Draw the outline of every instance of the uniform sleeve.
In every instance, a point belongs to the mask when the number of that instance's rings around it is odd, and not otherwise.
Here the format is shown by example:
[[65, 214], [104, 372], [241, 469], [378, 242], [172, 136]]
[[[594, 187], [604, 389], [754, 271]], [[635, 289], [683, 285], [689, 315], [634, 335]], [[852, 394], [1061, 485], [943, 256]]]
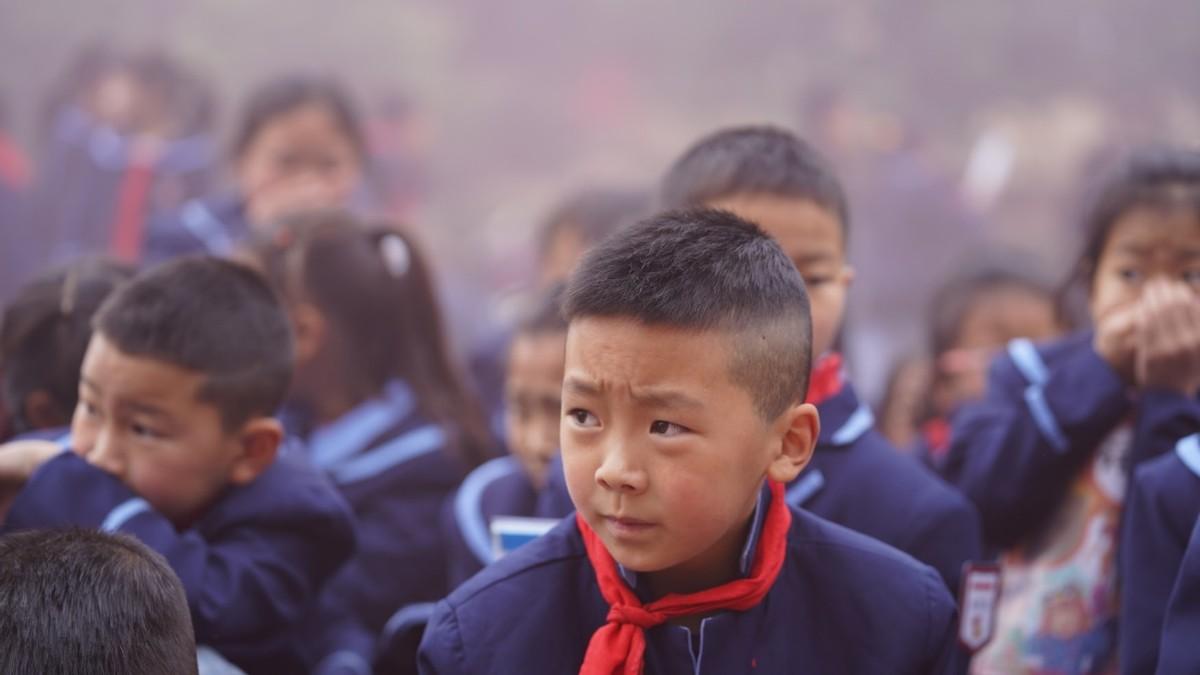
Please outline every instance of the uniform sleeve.
[[328, 543], [294, 523], [272, 527], [258, 523], [230, 524], [218, 539], [208, 541], [194, 530], [180, 532], [164, 517], [115, 478], [89, 464], [73, 453], [65, 452], [40, 467], [18, 497], [5, 524], [5, 530], [75, 526], [130, 533], [165, 557], [184, 585], [191, 610], [197, 641], [220, 649], [223, 643], [242, 643], [267, 638], [297, 621], [315, 594], [323, 575], [318, 569], [329, 557]]
[[1167, 606], [1174, 582], [1179, 573], [1193, 524], [1200, 513], [1200, 480], [1173, 454], [1139, 467], [1135, 472], [1126, 501], [1119, 553], [1121, 586], [1120, 649], [1121, 673], [1152, 673], [1158, 657], [1157, 649]]
[[1200, 432], [1200, 401], [1172, 391], [1153, 390], [1142, 393], [1140, 398], [1135, 443], [1131, 460], [1133, 466], [1173, 450], [1181, 439]]
[[346, 654], [355, 654], [365, 664], [371, 663], [378, 637], [386, 622], [399, 608], [412, 603], [438, 600], [445, 595], [445, 559], [441, 531], [434, 525], [445, 497], [442, 491], [381, 500], [367, 508], [360, 504], [357, 515], [358, 550], [322, 591], [315, 620], [309, 623], [305, 639], [314, 654], [313, 662], [324, 662], [337, 653], [344, 653], [341, 659], [349, 661]]
[[456, 515], [456, 502], [458, 492], [444, 503], [441, 515], [441, 527], [445, 541], [447, 560], [448, 588], [452, 590], [481, 570], [484, 566], [465, 539], [458, 522]]
[[1057, 504], [1067, 486], [1094, 453], [1095, 448], [1129, 408], [1124, 385], [1118, 376], [1091, 347], [1090, 339], [1075, 338], [1078, 342], [1048, 365], [1030, 341], [1016, 340], [991, 368], [985, 400], [964, 407], [955, 418], [945, 477], [960, 488], [978, 508], [986, 542], [1007, 549], [1039, 526]]
[[962, 675], [966, 673], [968, 662], [965, 652], [959, 647], [957, 640], [957, 627], [958, 617], [955, 602], [944, 586], [931, 581], [927, 586], [928, 620], [928, 634], [926, 650], [928, 657], [927, 666], [919, 672], [934, 675]]
[[418, 653], [418, 672], [422, 675], [465, 675], [469, 673], [465, 660], [463, 637], [454, 607], [446, 601], [438, 603], [424, 633]]
[[914, 557], [934, 567], [953, 596], [958, 592], [963, 566], [966, 562], [983, 559], [983, 544], [979, 518], [973, 506], [960, 497], [933, 512], [925, 523], [917, 527], [913, 542], [905, 549]]
[[1200, 673], [1200, 651], [1196, 647], [1196, 636], [1200, 634], [1200, 520], [1198, 520], [1192, 534], [1181, 570], [1171, 595], [1160, 643], [1160, 654], [1157, 672], [1161, 675], [1173, 675], [1179, 673]]

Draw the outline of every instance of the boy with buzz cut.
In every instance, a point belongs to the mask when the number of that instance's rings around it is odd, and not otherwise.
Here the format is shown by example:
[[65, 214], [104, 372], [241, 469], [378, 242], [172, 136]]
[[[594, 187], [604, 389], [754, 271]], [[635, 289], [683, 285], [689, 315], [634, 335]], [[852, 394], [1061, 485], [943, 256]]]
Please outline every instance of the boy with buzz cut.
[[955, 672], [954, 605], [936, 572], [892, 548], [786, 505], [783, 489], [808, 463], [820, 428], [815, 407], [802, 401], [808, 382], [811, 326], [804, 283], [778, 245], [753, 225], [720, 210], [693, 210], [657, 215], [591, 251], [571, 278], [563, 305], [568, 327], [561, 427], [563, 470], [577, 514], [474, 576], [437, 606], [425, 632], [417, 666], [426, 674], [581, 673], [818, 673], [940, 673]]
[[16, 533], [0, 538], [0, 673], [119, 675], [194, 675], [198, 669], [196, 646], [184, 589], [164, 559], [133, 538], [87, 530], [70, 529]]
[[306, 465], [278, 453], [284, 431], [273, 416], [289, 386], [292, 352], [289, 324], [277, 299], [255, 272], [211, 257], [178, 260], [147, 272], [112, 294], [99, 309], [81, 371], [79, 402], [72, 421], [69, 453], [33, 441], [0, 447], [0, 485], [19, 489], [3, 525], [3, 532], [75, 526], [132, 534], [164, 557], [184, 584], [198, 643], [212, 647], [247, 672], [288, 673], [280, 655], [288, 652], [289, 629], [305, 613], [323, 583], [353, 551], [353, 529], [349, 509], [323, 477]]
[[981, 557], [982, 543], [979, 517], [968, 501], [915, 461], [902, 455], [874, 427], [874, 418], [868, 406], [857, 398], [834, 344], [842, 323], [847, 293], [854, 274], [845, 257], [849, 217], [845, 194], [832, 168], [816, 150], [792, 134], [779, 128], [751, 126], [721, 130], [698, 141], [675, 162], [662, 182], [661, 201], [669, 208], [704, 206], [726, 210], [757, 224], [776, 240], [802, 276], [812, 305], [814, 367], [806, 400], [819, 408], [822, 426], [815, 454], [807, 470], [787, 486], [787, 503], [887, 543], [936, 568], [953, 594], [957, 593], [964, 564]]

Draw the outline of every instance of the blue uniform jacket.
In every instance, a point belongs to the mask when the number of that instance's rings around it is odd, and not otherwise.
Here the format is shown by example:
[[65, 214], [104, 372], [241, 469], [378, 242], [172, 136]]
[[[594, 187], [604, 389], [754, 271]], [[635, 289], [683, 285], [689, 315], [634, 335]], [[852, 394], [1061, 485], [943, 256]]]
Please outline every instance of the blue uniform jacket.
[[504, 456], [489, 461], [476, 469], [468, 476], [443, 511], [442, 525], [446, 534], [447, 560], [450, 588], [454, 588], [494, 561], [490, 535], [490, 521], [497, 516], [513, 516], [561, 519], [574, 510], [568, 502], [565, 506], [547, 490], [537, 491], [514, 456]]
[[1120, 648], [1119, 653], [1121, 673], [1152, 673], [1158, 660], [1159, 637], [1162, 633], [1164, 617], [1174, 581], [1178, 575], [1193, 526], [1200, 514], [1200, 434], [1193, 434], [1176, 443], [1175, 451], [1145, 462], [1136, 469], [1126, 501], [1119, 559], [1121, 582]]
[[359, 550], [324, 589], [317, 608], [300, 633], [307, 661], [319, 672], [369, 672], [377, 638], [389, 618], [403, 606], [442, 599], [448, 591], [443, 538], [438, 524], [442, 505], [467, 472], [446, 447], [452, 442], [443, 426], [428, 422], [418, 411], [415, 397], [405, 384], [393, 380], [378, 397], [365, 402], [310, 436], [308, 448], [313, 462], [327, 473], [353, 509]]
[[[813, 673], [928, 674], [958, 672], [954, 603], [935, 571], [885, 545], [804, 512], [793, 511], [786, 562], [764, 601], [745, 612], [722, 612], [704, 620], [695, 639], [688, 629], [664, 624], [646, 631], [645, 674]], [[608, 608], [601, 595], [574, 519], [567, 519], [541, 538], [518, 549], [467, 581], [436, 607], [421, 644], [418, 667], [426, 675], [578, 673], [591, 634], [604, 623]]]
[[241, 244], [251, 237], [251, 229], [245, 216], [244, 203], [239, 197], [227, 196], [216, 198], [190, 200], [177, 211], [152, 220], [148, 225], [143, 256], [151, 264], [186, 255], [203, 254], [227, 257]]
[[983, 555], [979, 519], [971, 504], [927, 468], [893, 448], [874, 428], [874, 419], [868, 407], [858, 399], [852, 386], [847, 382], [840, 392], [817, 405], [822, 426], [815, 454], [805, 471], [787, 487], [788, 503], [900, 549], [936, 569], [952, 593], [957, 593], [963, 564]]
[[[955, 419], [945, 475], [975, 503], [983, 523], [985, 543], [1000, 549], [1011, 548], [1042, 528], [1065, 495], [1068, 488], [1108, 434], [1136, 409], [1123, 381], [1092, 348], [1092, 333], [1084, 332], [1041, 346], [1022, 339], [1010, 344], [1006, 353], [992, 363], [985, 400], [964, 406]], [[1136, 407], [1137, 415], [1129, 464], [1133, 467], [1172, 448], [1179, 439], [1197, 431], [1196, 402], [1167, 392], [1145, 392]]]
[[[80, 255], [107, 251], [125, 172], [134, 164], [135, 144], [131, 138], [97, 122], [81, 109], [69, 105], [59, 112], [34, 191], [34, 220], [40, 227], [53, 233], [52, 259], [57, 262], [72, 260]], [[206, 192], [216, 152], [213, 139], [205, 133], [168, 141], [154, 164], [152, 186], [142, 206], [148, 216], [147, 225], [184, 199]]]
[[1157, 674], [1162, 675], [1180, 675], [1200, 672], [1200, 651], [1197, 647], [1197, 638], [1200, 634], [1200, 520], [1196, 521], [1184, 556], [1179, 574], [1171, 594], [1161, 638]]
[[250, 485], [229, 488], [190, 529], [181, 532], [116, 478], [91, 465], [72, 452], [63, 452], [38, 469], [15, 500], [4, 524], [4, 532], [29, 529], [77, 526], [131, 534], [164, 556], [184, 584], [198, 643], [209, 646], [249, 673], [275, 673], [295, 623], [305, 615], [324, 583], [351, 553], [354, 545], [352, 523], [346, 504], [323, 476], [304, 463], [282, 457]]

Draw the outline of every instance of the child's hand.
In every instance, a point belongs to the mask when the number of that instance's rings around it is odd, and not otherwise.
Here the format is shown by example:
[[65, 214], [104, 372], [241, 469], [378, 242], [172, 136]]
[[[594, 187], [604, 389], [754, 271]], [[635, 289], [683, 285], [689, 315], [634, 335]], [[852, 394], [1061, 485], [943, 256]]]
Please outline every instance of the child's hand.
[[1138, 344], [1137, 337], [1137, 320], [1140, 309], [1139, 303], [1117, 308], [1103, 316], [1097, 317], [1093, 348], [1126, 382], [1133, 382], [1135, 375], [1135, 361]]
[[1185, 284], [1177, 282], [1153, 281], [1148, 284], [1139, 305], [1137, 325], [1137, 352], [1135, 372], [1137, 385], [1143, 389], [1164, 389], [1178, 392], [1188, 397], [1195, 396], [1200, 389], [1200, 301]]
[[0, 522], [4, 519], [11, 504], [30, 477], [43, 463], [62, 452], [61, 446], [56, 443], [48, 441], [29, 440], [11, 442], [0, 446]]
[[344, 199], [338, 187], [330, 182], [311, 175], [303, 175], [298, 177], [281, 180], [262, 187], [248, 198], [247, 209], [247, 217], [252, 224], [260, 227], [272, 225], [281, 218], [290, 214], [313, 209], [338, 207]]

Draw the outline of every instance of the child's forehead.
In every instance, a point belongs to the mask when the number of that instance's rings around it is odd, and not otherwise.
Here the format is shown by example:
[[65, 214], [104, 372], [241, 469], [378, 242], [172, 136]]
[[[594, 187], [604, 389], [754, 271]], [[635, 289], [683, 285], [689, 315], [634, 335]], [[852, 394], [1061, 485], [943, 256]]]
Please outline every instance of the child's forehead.
[[758, 225], [769, 235], [776, 240], [792, 259], [818, 253], [842, 255], [845, 249], [844, 228], [836, 211], [808, 197], [791, 195], [767, 193], [739, 193], [707, 201], [706, 206], [727, 210]]
[[728, 362], [733, 334], [722, 328], [691, 328], [658, 323], [646, 323], [632, 316], [578, 317], [570, 322], [566, 354], [566, 367], [570, 375], [607, 384], [626, 383], [633, 386], [669, 382], [678, 387], [693, 386], [701, 388], [717, 386], [729, 382]]
[[207, 378], [202, 372], [187, 368], [153, 356], [127, 353], [100, 333], [95, 333], [92, 338], [83, 364], [82, 377], [85, 383], [98, 389], [150, 396], [194, 396]]

